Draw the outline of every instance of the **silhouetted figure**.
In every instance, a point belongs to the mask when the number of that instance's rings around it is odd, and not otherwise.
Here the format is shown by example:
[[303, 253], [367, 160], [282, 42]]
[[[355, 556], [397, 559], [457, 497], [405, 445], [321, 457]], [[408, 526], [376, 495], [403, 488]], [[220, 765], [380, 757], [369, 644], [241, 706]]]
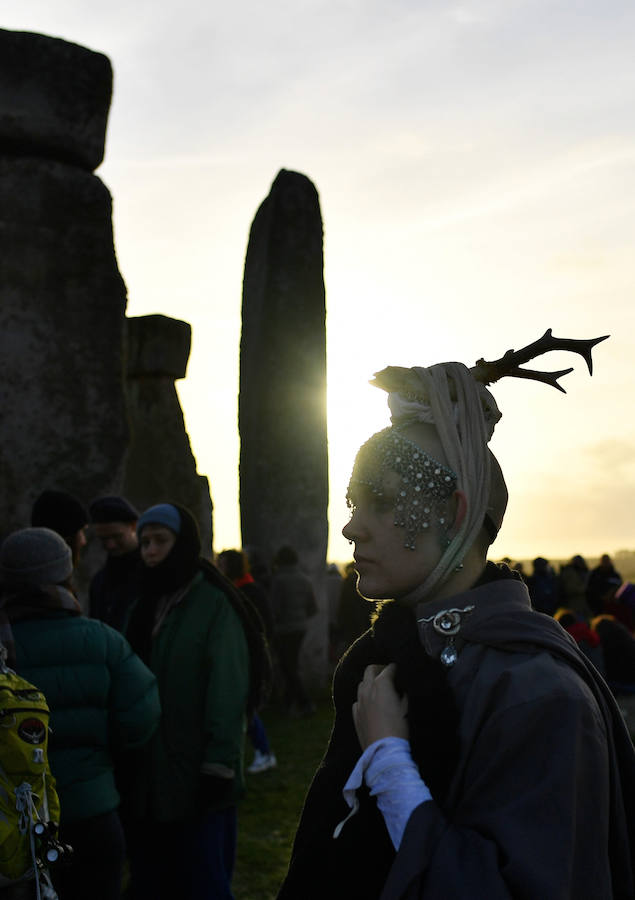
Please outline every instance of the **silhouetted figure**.
[[616, 620], [620, 622], [632, 633], [635, 631], [635, 585], [628, 581], [622, 583], [617, 589], [613, 597], [605, 601], [604, 605], [606, 613], [612, 615]]
[[276, 553], [270, 596], [274, 622], [274, 640], [284, 684], [284, 703], [290, 713], [301, 715], [311, 714], [315, 708], [306, 690], [299, 672], [299, 655], [308, 625], [308, 620], [318, 611], [312, 585], [309, 579], [300, 571], [297, 553], [292, 547], [284, 546]]
[[558, 578], [559, 586], [559, 605], [568, 608], [580, 617], [588, 618], [590, 612], [586, 600], [586, 592], [589, 575], [588, 567], [582, 555], [575, 555], [561, 570]]
[[556, 576], [553, 568], [545, 558], [539, 557], [533, 560], [533, 572], [526, 580], [533, 608], [538, 611], [552, 616], [558, 607], [558, 585]]
[[598, 615], [604, 611], [604, 604], [611, 599], [622, 582], [621, 574], [614, 568], [611, 558], [608, 554], [604, 554], [601, 558], [599, 565], [590, 571], [587, 585], [586, 596], [588, 608], [593, 615]]

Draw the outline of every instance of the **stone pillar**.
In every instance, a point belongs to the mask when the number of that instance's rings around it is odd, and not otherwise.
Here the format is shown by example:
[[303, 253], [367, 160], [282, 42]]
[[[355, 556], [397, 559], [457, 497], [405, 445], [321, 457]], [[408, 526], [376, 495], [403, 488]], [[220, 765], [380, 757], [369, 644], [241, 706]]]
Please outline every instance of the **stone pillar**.
[[304, 652], [307, 668], [318, 673], [326, 670], [327, 616], [324, 583], [327, 544], [328, 466], [327, 459], [325, 294], [323, 276], [323, 233], [318, 191], [304, 174], [281, 170], [256, 215], [251, 228], [244, 273], [240, 367], [239, 429], [241, 439], [240, 462], [240, 502], [243, 546], [257, 546], [270, 561], [278, 548], [286, 543], [296, 548], [303, 568], [315, 583], [320, 611], [311, 628]]
[[29, 524], [32, 501], [45, 487], [69, 490], [87, 503], [95, 496], [116, 490], [121, 484], [127, 441], [123, 378], [123, 332], [126, 290], [116, 264], [111, 223], [111, 199], [108, 191], [93, 171], [102, 161], [112, 85], [112, 69], [106, 56], [64, 41], [35, 34], [0, 30], [0, 229], [3, 237], [0, 258], [0, 354], [3, 376], [0, 382], [0, 510], [3, 534]]
[[212, 546], [212, 509], [207, 478], [197, 474], [196, 462], [192, 453], [174, 381], [185, 377], [191, 342], [191, 328], [188, 323], [159, 315], [127, 318], [128, 351], [127, 356], [127, 398], [131, 437], [124, 484], [124, 494], [140, 511], [159, 502], [175, 502], [188, 508], [199, 522], [204, 555], [210, 558]]

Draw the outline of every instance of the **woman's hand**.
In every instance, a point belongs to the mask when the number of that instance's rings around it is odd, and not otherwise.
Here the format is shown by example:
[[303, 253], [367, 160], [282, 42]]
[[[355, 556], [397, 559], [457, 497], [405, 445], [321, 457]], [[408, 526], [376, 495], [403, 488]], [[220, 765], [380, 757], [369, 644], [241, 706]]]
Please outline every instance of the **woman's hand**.
[[363, 679], [358, 686], [357, 700], [351, 708], [355, 727], [362, 750], [381, 738], [392, 736], [409, 739], [409, 729], [407, 720], [408, 702], [406, 696], [400, 698], [394, 686], [394, 676], [396, 667], [394, 663], [385, 667], [378, 665], [370, 665], [366, 667]]

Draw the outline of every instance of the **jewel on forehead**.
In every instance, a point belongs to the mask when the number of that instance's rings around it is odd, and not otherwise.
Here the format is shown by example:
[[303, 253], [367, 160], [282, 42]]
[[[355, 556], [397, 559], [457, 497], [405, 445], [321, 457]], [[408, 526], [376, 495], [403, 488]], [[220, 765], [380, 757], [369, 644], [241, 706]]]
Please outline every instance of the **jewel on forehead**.
[[[389, 427], [372, 436], [359, 450], [347, 492], [347, 505], [353, 508], [352, 490], [356, 484], [369, 487], [374, 494], [380, 495], [384, 492], [386, 474], [392, 470], [401, 478], [398, 491], [399, 503], [395, 505], [394, 525], [405, 528], [406, 535], [404, 547], [415, 550], [415, 537], [430, 527], [432, 513], [441, 506], [454, 492], [457, 480], [454, 472], [429, 455], [421, 448], [401, 434], [397, 428]], [[425, 504], [419, 502], [425, 497]]]

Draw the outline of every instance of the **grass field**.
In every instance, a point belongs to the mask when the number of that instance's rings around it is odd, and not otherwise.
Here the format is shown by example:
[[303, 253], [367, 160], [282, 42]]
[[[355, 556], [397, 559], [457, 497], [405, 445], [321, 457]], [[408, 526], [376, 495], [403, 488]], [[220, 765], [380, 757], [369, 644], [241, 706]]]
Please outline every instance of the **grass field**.
[[[331, 728], [333, 715], [330, 697], [318, 701], [315, 715], [307, 718], [290, 718], [276, 707], [266, 708], [262, 715], [271, 747], [278, 760], [278, 768], [255, 775], [247, 775], [247, 792], [239, 807], [238, 816], [238, 843], [236, 869], [233, 881], [233, 890], [236, 900], [273, 900], [286, 873], [294, 836], [305, 795], [314, 772], [323, 755]], [[245, 754], [246, 767], [252, 762], [253, 750], [247, 740]]]

